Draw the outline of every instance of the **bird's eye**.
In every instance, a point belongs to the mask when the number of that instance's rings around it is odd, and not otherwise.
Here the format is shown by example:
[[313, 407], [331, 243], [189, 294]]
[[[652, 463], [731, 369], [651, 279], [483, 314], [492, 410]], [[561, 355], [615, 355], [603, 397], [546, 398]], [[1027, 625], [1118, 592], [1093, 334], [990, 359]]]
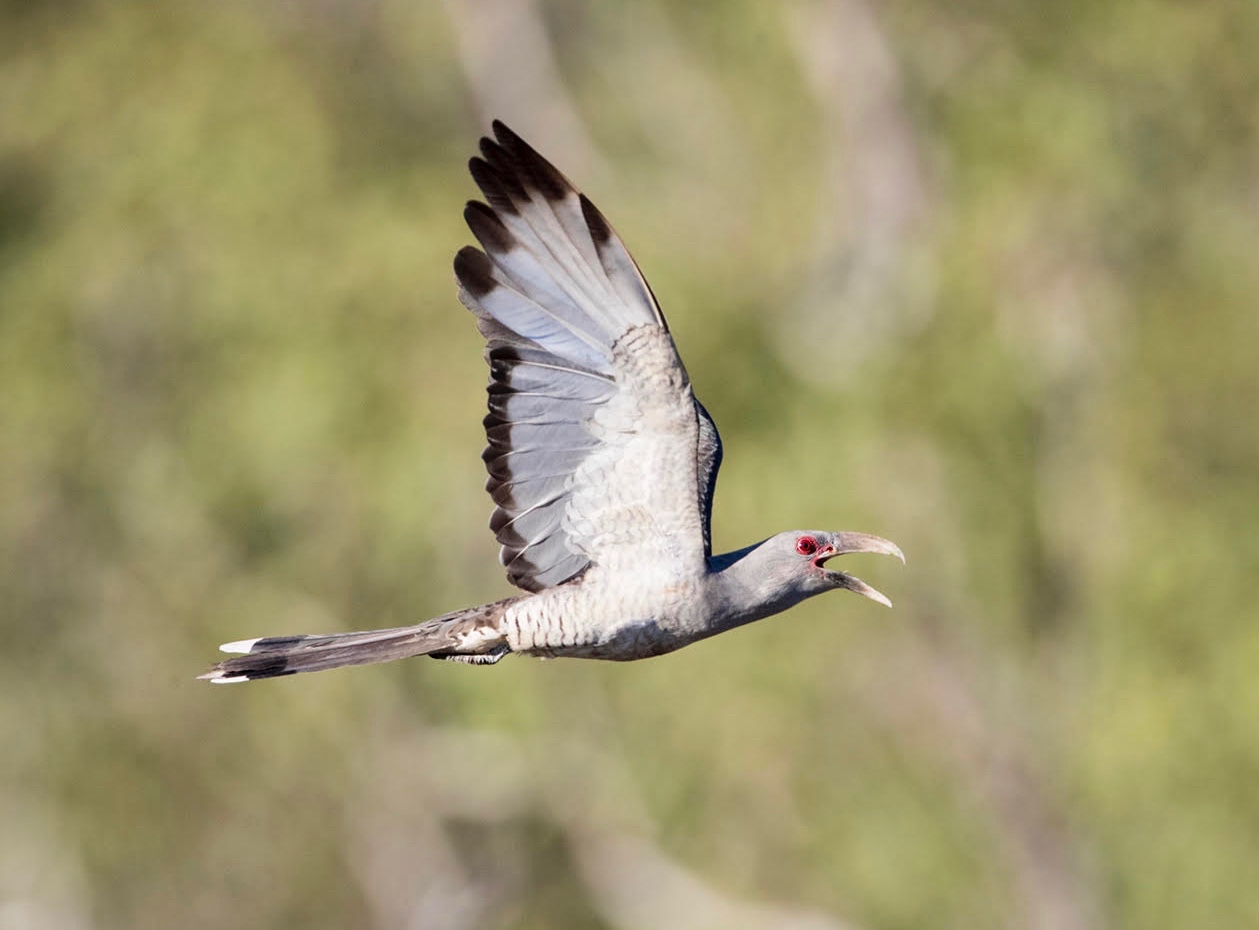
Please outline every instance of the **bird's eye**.
[[802, 536], [797, 541], [795, 547], [797, 552], [802, 555], [809, 556], [814, 554], [818, 550], [818, 545], [815, 539], [810, 536]]

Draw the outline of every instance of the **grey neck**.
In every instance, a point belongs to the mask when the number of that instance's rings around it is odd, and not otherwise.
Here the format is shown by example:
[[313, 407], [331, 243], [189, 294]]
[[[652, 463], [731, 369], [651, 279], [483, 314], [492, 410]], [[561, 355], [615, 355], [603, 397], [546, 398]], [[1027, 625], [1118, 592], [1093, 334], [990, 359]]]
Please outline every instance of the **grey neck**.
[[706, 596], [711, 633], [716, 633], [753, 622], [786, 610], [810, 596], [791, 585], [774, 583], [774, 573], [768, 572], [764, 557], [758, 557], [762, 543], [709, 558]]

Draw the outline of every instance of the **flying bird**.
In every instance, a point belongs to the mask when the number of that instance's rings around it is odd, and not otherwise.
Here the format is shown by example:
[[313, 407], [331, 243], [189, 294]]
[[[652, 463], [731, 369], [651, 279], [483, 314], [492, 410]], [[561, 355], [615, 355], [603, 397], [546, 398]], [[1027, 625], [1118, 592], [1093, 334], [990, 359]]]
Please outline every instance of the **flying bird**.
[[509, 654], [627, 660], [656, 656], [780, 612], [823, 592], [846, 589], [891, 607], [889, 599], [854, 576], [827, 566], [836, 556], [865, 552], [905, 557], [894, 543], [865, 533], [798, 530], [784, 532], [737, 551], [712, 555], [709, 518], [723, 446], [711, 417], [696, 397], [659, 305], [629, 252], [600, 211], [556, 169], [503, 123], [497, 121], [468, 167], [485, 200], [468, 202], [463, 216], [481, 248], [463, 247], [453, 261], [459, 296], [485, 339], [490, 375], [484, 459], [495, 509], [490, 522], [509, 581], [526, 593], [402, 627], [364, 632], [264, 637], [225, 644], [221, 650], [232, 655], [201, 677], [217, 683], [231, 683], [424, 655], [457, 662], [492, 665]]

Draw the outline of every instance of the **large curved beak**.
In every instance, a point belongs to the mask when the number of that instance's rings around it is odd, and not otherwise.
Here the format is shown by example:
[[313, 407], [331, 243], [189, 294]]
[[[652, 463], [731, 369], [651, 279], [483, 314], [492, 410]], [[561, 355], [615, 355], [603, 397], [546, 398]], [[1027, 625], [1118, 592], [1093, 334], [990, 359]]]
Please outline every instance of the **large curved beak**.
[[[834, 534], [832, 543], [821, 550], [814, 562], [821, 568], [830, 558], [853, 553], [874, 553], [894, 556], [904, 563], [906, 558], [900, 548], [890, 541], [873, 535], [854, 532], [844, 532]], [[828, 578], [834, 585], [868, 598], [890, 608], [893, 604], [885, 595], [856, 577], [839, 571], [825, 569]]]

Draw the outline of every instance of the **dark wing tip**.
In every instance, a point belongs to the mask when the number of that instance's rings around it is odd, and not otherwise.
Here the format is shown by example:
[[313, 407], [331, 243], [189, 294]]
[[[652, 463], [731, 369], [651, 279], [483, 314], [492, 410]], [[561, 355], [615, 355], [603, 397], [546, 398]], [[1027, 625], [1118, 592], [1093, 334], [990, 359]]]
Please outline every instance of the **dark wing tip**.
[[604, 246], [613, 239], [614, 234], [609, 223], [595, 205], [583, 194], [579, 194], [579, 200], [584, 218], [597, 247]]
[[518, 214], [515, 200], [527, 201], [528, 197], [518, 180], [509, 173], [505, 173], [501, 167], [502, 158], [489, 148], [493, 143], [483, 139], [482, 144], [485, 157], [474, 157], [469, 160], [468, 167], [470, 174], [492, 208], [497, 211], [507, 214]]
[[501, 120], [496, 118], [492, 120], [491, 125], [495, 138], [499, 143], [506, 144], [513, 142], [521, 142], [520, 137]]
[[459, 284], [476, 300], [490, 293], [498, 286], [492, 276], [492, 262], [483, 252], [472, 246], [465, 246], [457, 252], [454, 261], [454, 271]]
[[514, 237], [505, 226], [495, 211], [488, 206], [478, 201], [470, 201], [465, 205], [464, 220], [487, 254], [511, 252], [516, 245]]
[[533, 187], [547, 200], [560, 200], [576, 189], [563, 174], [512, 130], [499, 120], [494, 120], [492, 126], [497, 144], [485, 137], [481, 140], [482, 153], [487, 161], [504, 175], [515, 175], [526, 189]]
[[481, 154], [480, 159], [473, 158], [474, 162], [480, 160], [496, 169], [502, 170], [507, 167], [508, 157], [504, 148], [497, 141], [484, 137], [480, 140], [479, 149]]

